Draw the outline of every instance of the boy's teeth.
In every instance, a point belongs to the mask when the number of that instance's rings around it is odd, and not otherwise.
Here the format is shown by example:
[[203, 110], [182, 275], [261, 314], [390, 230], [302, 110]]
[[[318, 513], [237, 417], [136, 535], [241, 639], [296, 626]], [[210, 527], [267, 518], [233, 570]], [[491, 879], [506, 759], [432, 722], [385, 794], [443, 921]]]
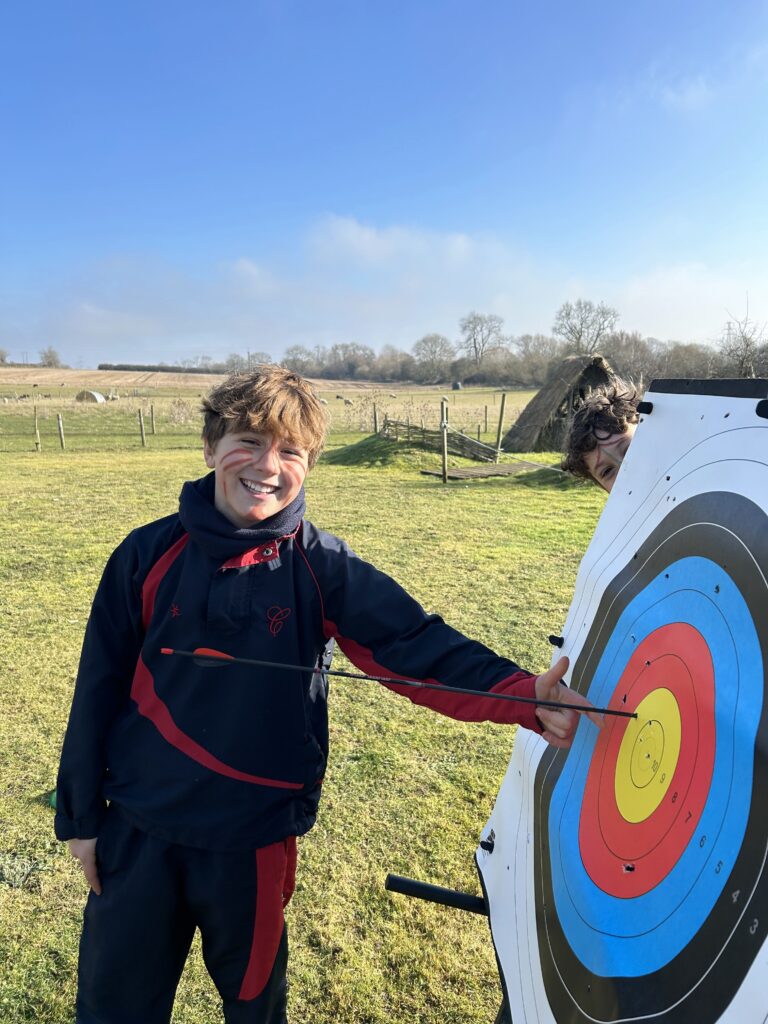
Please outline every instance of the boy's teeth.
[[268, 485], [258, 484], [245, 480], [241, 478], [241, 481], [246, 488], [254, 493], [267, 494], [273, 493], [276, 489], [275, 487]]

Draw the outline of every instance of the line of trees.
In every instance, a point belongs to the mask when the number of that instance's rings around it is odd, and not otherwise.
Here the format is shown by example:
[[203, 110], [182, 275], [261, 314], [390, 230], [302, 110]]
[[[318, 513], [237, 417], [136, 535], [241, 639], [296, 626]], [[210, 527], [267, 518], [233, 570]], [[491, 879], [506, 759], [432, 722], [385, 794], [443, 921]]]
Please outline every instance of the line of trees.
[[[731, 316], [714, 345], [660, 340], [618, 328], [619, 312], [606, 304], [581, 299], [563, 304], [555, 316], [550, 334], [508, 335], [501, 316], [473, 311], [459, 320], [459, 338], [452, 340], [439, 333], [425, 334], [407, 352], [389, 344], [379, 351], [360, 343], [339, 343], [327, 346], [290, 345], [279, 362], [304, 375], [315, 378], [444, 384], [452, 381], [502, 387], [540, 387], [562, 358], [571, 355], [586, 356], [600, 352], [618, 372], [642, 383], [656, 377], [768, 377], [768, 341], [765, 325], [751, 319], [748, 309], [742, 318]], [[99, 369], [201, 373], [231, 373], [273, 361], [266, 352], [250, 351], [244, 354], [233, 353], [220, 362], [205, 355], [182, 360], [180, 364], [99, 364]], [[56, 350], [50, 346], [39, 353], [41, 366], [58, 367], [63, 365]], [[8, 352], [0, 348], [0, 363], [8, 363]]]
[[570, 355], [588, 356], [600, 352], [620, 374], [645, 382], [655, 377], [721, 377], [768, 376], [768, 344], [765, 325], [752, 320], [748, 313], [742, 318], [730, 317], [716, 345], [662, 341], [618, 328], [619, 312], [604, 304], [581, 299], [561, 305], [554, 319], [551, 334], [505, 335], [502, 317], [473, 311], [459, 321], [459, 338], [453, 341], [437, 332], [426, 335], [414, 343], [409, 353], [387, 345], [377, 354], [368, 345], [342, 344], [325, 347], [293, 346], [287, 349], [281, 363], [307, 376], [323, 378], [368, 379], [396, 382], [409, 381], [440, 384], [457, 380], [469, 384], [514, 387], [537, 387], [543, 385], [559, 361]]

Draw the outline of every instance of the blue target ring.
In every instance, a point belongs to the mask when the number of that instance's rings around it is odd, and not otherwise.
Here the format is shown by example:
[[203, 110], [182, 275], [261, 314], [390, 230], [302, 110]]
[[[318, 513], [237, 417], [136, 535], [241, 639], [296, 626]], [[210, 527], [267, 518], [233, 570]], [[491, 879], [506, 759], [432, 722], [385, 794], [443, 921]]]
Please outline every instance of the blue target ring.
[[606, 977], [639, 977], [660, 969], [685, 948], [709, 916], [723, 890], [743, 840], [751, 806], [754, 743], [763, 703], [763, 664], [760, 644], [749, 608], [735, 583], [718, 564], [697, 555], [673, 562], [626, 605], [604, 649], [587, 695], [596, 704], [605, 707], [613, 696], [616, 683], [635, 649], [650, 633], [671, 622], [687, 623], [705, 637], [715, 670], [715, 763], [711, 786], [699, 824], [677, 864], [655, 889], [631, 899], [615, 897], [601, 890], [587, 874], [579, 854], [579, 819], [583, 792], [596, 741], [595, 729], [583, 723], [551, 795], [548, 818], [552, 891], [562, 932], [578, 958], [593, 974]]

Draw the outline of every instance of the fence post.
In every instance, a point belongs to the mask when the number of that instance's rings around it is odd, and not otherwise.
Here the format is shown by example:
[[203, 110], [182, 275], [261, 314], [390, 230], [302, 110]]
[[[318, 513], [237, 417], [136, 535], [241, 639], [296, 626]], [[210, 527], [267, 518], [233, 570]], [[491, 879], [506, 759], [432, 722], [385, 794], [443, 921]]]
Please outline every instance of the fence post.
[[146, 447], [146, 440], [143, 410], [140, 408], [138, 411], [138, 418], [141, 440], [142, 447]]
[[502, 437], [507, 393], [502, 391], [501, 399], [499, 419], [497, 431], [496, 448], [496, 453], [495, 462], [498, 463], [501, 449], [501, 441]]
[[378, 411], [376, 403], [373, 403], [373, 425], [374, 433], [377, 434], [379, 433], [379, 424]]
[[410, 443], [411, 437], [411, 427], [410, 416], [408, 416], [407, 419], [406, 423], [407, 429], [407, 438]]
[[36, 451], [40, 452], [42, 451], [41, 440], [40, 435], [38, 429], [35, 432], [35, 445]]
[[487, 403], [484, 407], [484, 431], [486, 435], [488, 432], [488, 406]]
[[482, 425], [478, 424], [477, 429], [477, 439], [479, 443], [481, 439], [481, 426]]
[[442, 469], [442, 482], [447, 485], [448, 479], [448, 406], [446, 401], [442, 399], [441, 404], [441, 423], [440, 427], [441, 431]]
[[61, 413], [57, 414], [58, 431], [62, 450], [65, 450], [65, 440], [63, 423], [63, 419]]
[[153, 402], [150, 406], [150, 424], [151, 434], [154, 435], [156, 434], [155, 413], [155, 408]]

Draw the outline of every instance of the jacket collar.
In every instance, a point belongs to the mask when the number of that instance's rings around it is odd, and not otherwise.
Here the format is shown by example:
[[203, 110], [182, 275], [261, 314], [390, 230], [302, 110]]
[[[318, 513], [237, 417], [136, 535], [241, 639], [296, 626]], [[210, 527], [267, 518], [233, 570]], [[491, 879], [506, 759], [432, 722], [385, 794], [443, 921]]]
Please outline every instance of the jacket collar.
[[305, 494], [303, 488], [292, 502], [273, 516], [252, 528], [238, 528], [216, 509], [214, 502], [215, 486], [215, 474], [212, 472], [203, 478], [185, 483], [180, 494], [179, 514], [182, 525], [194, 541], [213, 557], [223, 560], [229, 559], [268, 541], [275, 541], [295, 533], [300, 526], [305, 510]]

